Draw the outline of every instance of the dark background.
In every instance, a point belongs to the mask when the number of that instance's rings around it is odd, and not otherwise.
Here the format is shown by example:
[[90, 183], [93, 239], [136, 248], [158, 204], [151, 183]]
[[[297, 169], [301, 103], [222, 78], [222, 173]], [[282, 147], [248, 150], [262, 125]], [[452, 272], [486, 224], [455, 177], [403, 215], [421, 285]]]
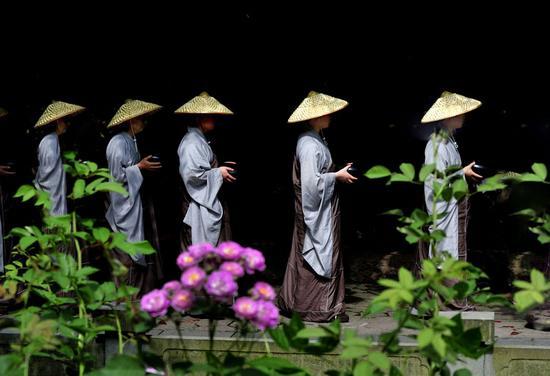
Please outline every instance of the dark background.
[[[381, 163], [396, 169], [402, 160], [420, 165], [429, 128], [419, 126], [419, 119], [444, 89], [480, 99], [484, 106], [470, 115], [458, 139], [464, 162], [475, 160], [506, 170], [527, 170], [534, 161], [550, 162], [549, 32], [542, 8], [495, 6], [484, 10], [474, 2], [457, 2], [445, 9], [438, 5], [402, 5], [397, 2], [371, 3], [339, 1], [326, 6], [321, 2], [287, 6], [269, 1], [260, 6], [245, 2], [209, 3], [198, 9], [187, 4], [131, 3], [124, 5], [59, 4], [55, 6], [28, 4], [6, 9], [1, 16], [0, 105], [11, 113], [1, 123], [0, 158], [17, 160], [19, 177], [3, 184], [9, 188], [30, 180], [36, 152], [36, 138], [30, 129], [53, 98], [83, 105], [89, 110], [73, 120], [71, 129], [63, 138], [64, 148], [78, 150], [81, 156], [105, 164], [104, 153], [108, 138], [104, 127], [126, 98], [140, 99], [165, 105], [165, 110], [150, 119], [148, 128], [139, 138], [141, 154], [161, 153], [164, 171], [147, 179], [149, 190], [155, 197], [165, 259], [171, 259], [178, 253], [177, 232], [181, 220], [176, 148], [185, 130], [186, 118], [173, 115], [173, 110], [205, 89], [237, 114], [221, 122], [213, 143], [220, 160], [238, 160], [241, 168], [241, 182], [227, 190], [235, 240], [262, 248], [267, 253], [277, 278], [282, 274], [291, 240], [293, 205], [290, 177], [292, 156], [297, 133], [285, 120], [311, 89], [349, 100], [350, 106], [335, 117], [327, 136], [336, 164], [354, 161], [365, 168]], [[400, 249], [413, 251], [394, 230], [395, 224], [377, 213], [399, 206], [422, 207], [422, 189], [362, 181], [354, 186], [342, 188], [344, 246], [349, 254], [347, 264], [367, 253], [382, 254]], [[497, 194], [475, 198], [469, 246], [484, 251], [537, 248], [533, 238], [507, 216], [514, 205], [497, 203]], [[11, 210], [12, 223], [25, 222], [30, 212]]]

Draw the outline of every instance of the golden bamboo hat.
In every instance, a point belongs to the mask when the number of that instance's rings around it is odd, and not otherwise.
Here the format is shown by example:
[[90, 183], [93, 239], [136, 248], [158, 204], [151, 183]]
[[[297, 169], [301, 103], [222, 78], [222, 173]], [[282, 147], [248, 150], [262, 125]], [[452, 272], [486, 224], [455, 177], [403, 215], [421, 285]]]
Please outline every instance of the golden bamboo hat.
[[85, 108], [81, 106], [60, 101], [55, 101], [48, 106], [35, 125], [34, 128], [38, 128], [46, 125], [56, 120], [72, 115], [76, 114], [84, 110]]
[[1, 118], [7, 115], [8, 113], [4, 108], [0, 107], [0, 118]]
[[189, 101], [177, 109], [174, 113], [181, 114], [203, 114], [226, 115], [233, 115], [233, 112], [215, 98], [211, 96], [206, 92], [201, 92], [199, 95], [193, 98]]
[[348, 105], [347, 101], [324, 94], [313, 91], [310, 91], [308, 95], [301, 103], [288, 119], [288, 123], [294, 123], [308, 120], [330, 114], [338, 111], [344, 108]]
[[480, 107], [482, 103], [475, 99], [451, 92], [444, 91], [441, 95], [426, 113], [421, 120], [421, 123], [427, 123], [441, 120], [467, 113]]
[[131, 100], [129, 99], [120, 107], [116, 113], [107, 126], [109, 128], [122, 124], [130, 120], [143, 115], [152, 113], [159, 110], [163, 107], [156, 104], [138, 100]]

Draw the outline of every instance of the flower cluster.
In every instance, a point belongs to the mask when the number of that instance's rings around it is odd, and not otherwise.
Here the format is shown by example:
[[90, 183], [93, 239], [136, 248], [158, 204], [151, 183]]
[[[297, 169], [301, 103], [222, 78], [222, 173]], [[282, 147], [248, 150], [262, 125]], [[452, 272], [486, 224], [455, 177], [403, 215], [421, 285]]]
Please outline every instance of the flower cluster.
[[238, 291], [237, 280], [247, 274], [251, 275], [265, 270], [266, 266], [264, 256], [260, 251], [250, 248], [245, 248], [234, 242], [223, 242], [217, 248], [207, 243], [193, 245], [179, 255], [176, 262], [182, 273], [179, 281], [169, 281], [160, 289], [153, 290], [141, 298], [141, 309], [154, 317], [166, 316], [170, 307], [177, 312], [185, 312], [191, 310], [198, 297], [206, 297], [214, 304], [224, 303], [231, 304], [234, 300], [233, 309], [237, 317], [250, 321], [261, 330], [276, 326], [279, 320], [278, 311], [273, 302], [275, 298], [275, 293], [272, 287], [264, 282], [257, 282], [250, 292], [250, 296], [238, 298], [234, 301]]
[[250, 291], [250, 297], [241, 297], [236, 300], [233, 306], [234, 311], [236, 316], [242, 319], [251, 321], [251, 323], [259, 329], [264, 330], [276, 327], [279, 322], [279, 311], [273, 302], [275, 298], [275, 292], [272, 286], [264, 282], [257, 282]]

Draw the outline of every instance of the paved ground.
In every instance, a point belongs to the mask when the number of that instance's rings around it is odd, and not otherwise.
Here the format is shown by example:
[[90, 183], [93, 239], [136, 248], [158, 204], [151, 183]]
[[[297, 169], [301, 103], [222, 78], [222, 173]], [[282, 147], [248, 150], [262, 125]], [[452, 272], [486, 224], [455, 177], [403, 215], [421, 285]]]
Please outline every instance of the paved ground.
[[[389, 313], [385, 313], [372, 316], [367, 319], [361, 317], [361, 313], [366, 307], [374, 293], [368, 286], [361, 284], [347, 285], [346, 297], [347, 311], [350, 317], [350, 322], [343, 324], [344, 327], [355, 328], [362, 334], [376, 336], [393, 328], [395, 324]], [[531, 329], [525, 327], [525, 321], [522, 317], [505, 310], [496, 310], [495, 315], [495, 335], [497, 344], [514, 345], [521, 345], [550, 346], [550, 333]], [[183, 335], [187, 337], [208, 337], [208, 327], [207, 320], [189, 317], [185, 317], [182, 329]], [[237, 324], [229, 320], [223, 320], [218, 323], [217, 335], [224, 338], [236, 337]], [[166, 337], [178, 336], [173, 324], [161, 324], [150, 333], [155, 336]], [[403, 334], [414, 332], [405, 330]]]

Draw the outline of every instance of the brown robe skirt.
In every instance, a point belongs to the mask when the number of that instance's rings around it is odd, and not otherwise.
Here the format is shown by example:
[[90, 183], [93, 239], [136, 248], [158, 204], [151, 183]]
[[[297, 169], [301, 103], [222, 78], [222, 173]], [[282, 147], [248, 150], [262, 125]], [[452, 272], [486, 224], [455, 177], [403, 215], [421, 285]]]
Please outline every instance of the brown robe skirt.
[[[344, 298], [345, 294], [345, 289], [343, 263], [340, 245], [340, 210], [338, 194], [335, 192], [332, 198], [332, 235], [333, 239], [332, 276], [328, 278], [318, 276], [304, 259], [302, 253], [305, 236], [305, 226], [302, 203], [299, 160], [295, 156], [293, 170], [293, 181], [295, 196], [295, 219], [292, 245], [282, 287], [278, 297], [277, 303], [283, 314], [289, 315], [294, 312], [298, 314], [304, 321], [319, 322], [329, 322], [336, 316], [345, 312]], [[333, 165], [330, 171], [334, 171]]]
[[143, 209], [145, 237], [156, 251], [154, 254], [145, 256], [146, 266], [139, 265], [132, 260], [128, 254], [117, 250], [115, 252], [116, 256], [123, 265], [128, 269], [128, 273], [123, 277], [122, 282], [127, 285], [138, 288], [137, 297], [140, 297], [158, 287], [160, 287], [164, 277], [156, 217], [156, 212], [152, 198], [147, 186], [144, 183], [141, 194]]
[[[230, 220], [228, 208], [221, 189], [218, 196], [223, 208], [223, 214], [220, 235], [218, 242], [215, 246], [222, 242], [227, 241], [232, 239], [232, 236], [230, 224]], [[184, 223], [183, 222], [180, 238], [180, 242], [181, 250], [184, 251], [192, 244], [191, 227]], [[181, 187], [183, 199], [182, 202], [182, 210], [183, 218], [186, 215], [191, 199], [182, 182]], [[218, 163], [215, 158], [211, 165], [211, 168], [218, 168]]]

